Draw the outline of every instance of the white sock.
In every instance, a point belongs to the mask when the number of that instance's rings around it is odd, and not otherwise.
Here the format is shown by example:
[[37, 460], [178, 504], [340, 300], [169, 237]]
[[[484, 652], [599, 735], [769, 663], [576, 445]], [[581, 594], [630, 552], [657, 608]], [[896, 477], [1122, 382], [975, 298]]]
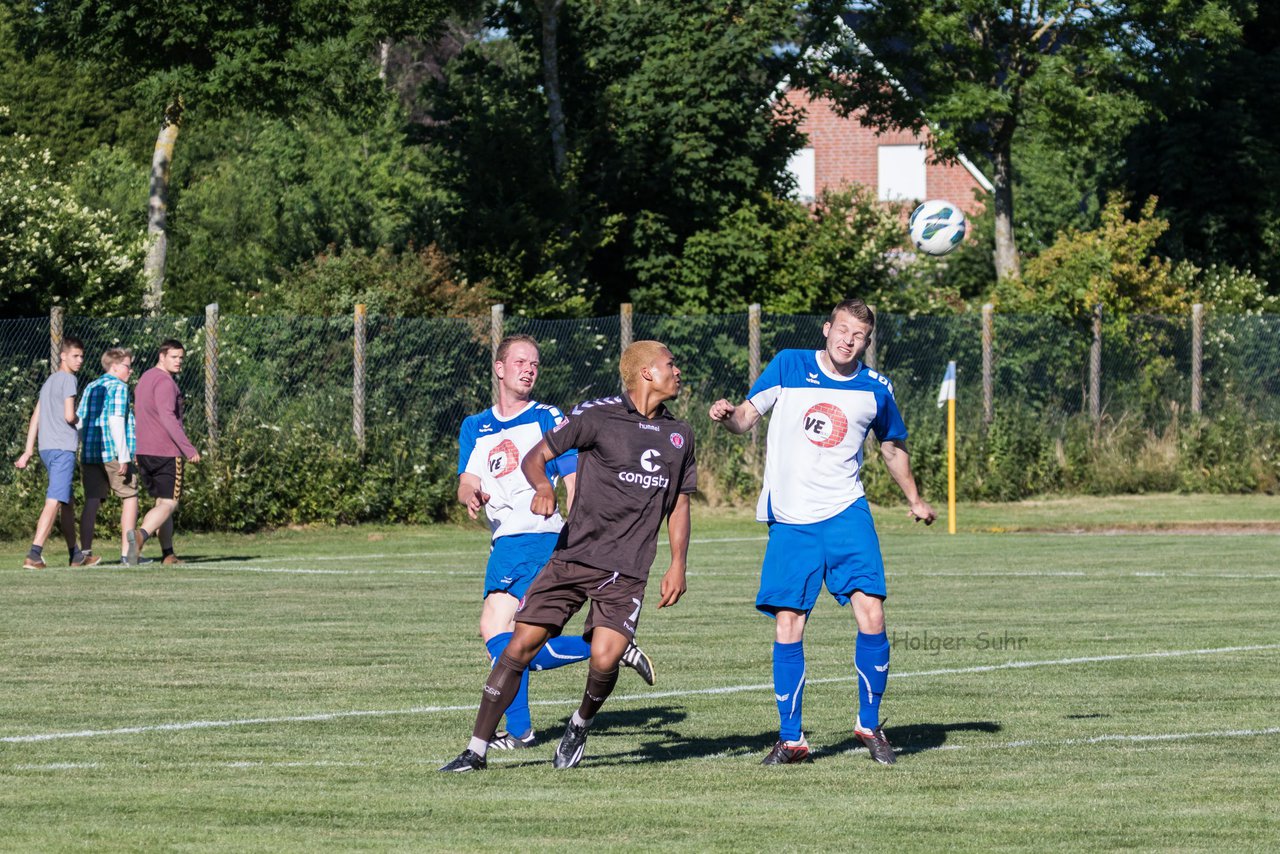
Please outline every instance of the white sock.
[[488, 741], [473, 736], [470, 740], [468, 747], [469, 750], [482, 757], [486, 756], [488, 745]]
[[571, 716], [571, 722], [579, 726], [589, 728], [594, 718], [584, 720], [576, 709]]

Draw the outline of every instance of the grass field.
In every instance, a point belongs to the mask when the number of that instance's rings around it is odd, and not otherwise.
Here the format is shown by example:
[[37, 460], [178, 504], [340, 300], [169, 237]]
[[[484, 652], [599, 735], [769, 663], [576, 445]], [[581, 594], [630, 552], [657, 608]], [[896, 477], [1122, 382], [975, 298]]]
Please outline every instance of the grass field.
[[757, 763], [777, 736], [770, 678], [771, 622], [752, 611], [764, 530], [739, 513], [695, 511], [689, 594], [675, 609], [645, 611], [639, 639], [658, 665], [658, 685], [648, 688], [627, 670], [592, 731], [583, 765], [565, 773], [551, 769], [551, 752], [586, 678], [581, 665], [534, 676], [531, 692], [542, 745], [530, 751], [493, 754], [486, 774], [442, 775], [434, 770], [465, 746], [487, 666], [475, 629], [486, 536], [478, 527], [345, 529], [181, 538], [185, 568], [18, 571], [24, 543], [2, 543], [0, 649], [0, 848], [7, 850], [701, 850], [1277, 850], [1280, 846], [1280, 715], [1280, 498], [1155, 496], [961, 507], [961, 534], [908, 525], [897, 507], [877, 513], [889, 570], [893, 672], [884, 708], [900, 761], [892, 769], [874, 765], [853, 738], [852, 620], [825, 598], [814, 612], [807, 638], [806, 730], [818, 756], [807, 766], [764, 768]]

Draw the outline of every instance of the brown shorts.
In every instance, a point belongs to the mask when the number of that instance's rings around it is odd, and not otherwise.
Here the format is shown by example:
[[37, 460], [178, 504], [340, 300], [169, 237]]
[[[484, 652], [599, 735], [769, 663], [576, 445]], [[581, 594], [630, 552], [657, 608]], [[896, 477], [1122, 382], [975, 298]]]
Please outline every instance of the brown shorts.
[[635, 635], [645, 591], [645, 581], [575, 563], [552, 558], [530, 586], [516, 614], [516, 622], [536, 624], [549, 629], [553, 637], [558, 636], [567, 622], [589, 598], [592, 604], [584, 627], [583, 636], [589, 641], [594, 627], [610, 628], [630, 638]]
[[90, 498], [106, 499], [113, 494], [122, 499], [135, 498], [138, 493], [138, 480], [136, 471], [132, 465], [123, 466], [117, 462], [109, 462], [100, 464], [82, 463], [82, 480], [85, 497]]
[[137, 458], [137, 466], [142, 484], [152, 498], [178, 501], [181, 497], [185, 460], [180, 457], [165, 457], [139, 454]]

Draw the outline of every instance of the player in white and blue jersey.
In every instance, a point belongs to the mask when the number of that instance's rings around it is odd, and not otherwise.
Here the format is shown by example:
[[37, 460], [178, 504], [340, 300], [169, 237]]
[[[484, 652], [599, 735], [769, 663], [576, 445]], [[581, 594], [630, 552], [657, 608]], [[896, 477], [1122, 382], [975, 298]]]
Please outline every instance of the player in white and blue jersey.
[[880, 725], [879, 707], [888, 679], [890, 647], [885, 633], [883, 603], [887, 593], [879, 543], [860, 478], [865, 438], [874, 432], [888, 470], [908, 500], [910, 517], [930, 525], [937, 515], [917, 490], [905, 444], [907, 432], [893, 396], [892, 382], [860, 361], [874, 328], [874, 313], [859, 299], [838, 303], [822, 330], [827, 343], [822, 350], [783, 350], [768, 364], [742, 404], [735, 406], [723, 399], [710, 406], [710, 417], [734, 433], [744, 433], [772, 410], [767, 437], [764, 481], [756, 517], [770, 526], [756, 607], [776, 619], [773, 664], [775, 695], [781, 723], [779, 739], [762, 763], [770, 765], [808, 761], [811, 753], [802, 728], [802, 703], [805, 681], [804, 626], [824, 584], [839, 604], [851, 604], [858, 628], [854, 660], [859, 690], [859, 709], [854, 731], [878, 763], [893, 764], [895, 755]]
[[[522, 458], [565, 418], [557, 407], [536, 402], [530, 397], [540, 368], [537, 342], [527, 335], [505, 337], [498, 347], [493, 369], [498, 379], [498, 401], [492, 408], [464, 419], [459, 436], [458, 499], [475, 519], [483, 506], [493, 536], [486, 572], [480, 630], [492, 663], [498, 659], [512, 636], [515, 614], [530, 584], [549, 560], [565, 521], [558, 512], [547, 518], [530, 512], [534, 490], [519, 468]], [[507, 730], [498, 734], [492, 746], [502, 749], [529, 747], [535, 743], [527, 697], [528, 671], [524, 673], [517, 696], [506, 714]], [[548, 643], [531, 663], [529, 670], [547, 670], [590, 659], [590, 644], [579, 636], [561, 636]], [[576, 476], [576, 450], [548, 462], [545, 472], [552, 483], [564, 479], [568, 507], [572, 506]], [[653, 685], [653, 666], [647, 656], [634, 644], [624, 656], [624, 662]]]

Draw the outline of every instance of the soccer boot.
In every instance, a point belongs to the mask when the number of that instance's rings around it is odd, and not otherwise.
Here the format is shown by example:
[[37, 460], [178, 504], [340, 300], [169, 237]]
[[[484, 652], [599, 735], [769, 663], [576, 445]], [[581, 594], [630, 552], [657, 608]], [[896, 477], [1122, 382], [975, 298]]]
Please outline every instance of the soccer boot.
[[79, 560], [74, 560], [70, 561], [69, 566], [79, 568], [93, 567], [101, 563], [102, 559], [101, 555], [95, 555], [82, 552]]
[[813, 761], [807, 740], [803, 736], [797, 741], [791, 742], [779, 740], [762, 761], [761, 765], [776, 765], [804, 763]]
[[486, 770], [487, 764], [486, 759], [468, 748], [456, 758], [439, 769], [442, 772], [465, 772]]
[[656, 680], [655, 670], [652, 661], [649, 656], [633, 642], [629, 642], [620, 660], [622, 664], [636, 671], [641, 678], [650, 686], [654, 685]]
[[489, 749], [508, 750], [523, 749], [535, 746], [537, 742], [535, 733], [531, 729], [525, 736], [516, 736], [504, 730], [498, 731], [489, 743]]
[[564, 734], [556, 750], [553, 760], [553, 764], [556, 769], [567, 769], [577, 766], [583, 757], [588, 728], [589, 727], [575, 724], [571, 717]]
[[126, 537], [127, 551], [121, 563], [131, 566], [139, 566], [140, 553], [146, 538], [141, 528], [136, 528], [126, 532]]
[[883, 730], [883, 724], [879, 725], [873, 730], [866, 729], [859, 723], [855, 724], [854, 733], [868, 749], [872, 760], [880, 764], [893, 765], [896, 760], [896, 755]]

